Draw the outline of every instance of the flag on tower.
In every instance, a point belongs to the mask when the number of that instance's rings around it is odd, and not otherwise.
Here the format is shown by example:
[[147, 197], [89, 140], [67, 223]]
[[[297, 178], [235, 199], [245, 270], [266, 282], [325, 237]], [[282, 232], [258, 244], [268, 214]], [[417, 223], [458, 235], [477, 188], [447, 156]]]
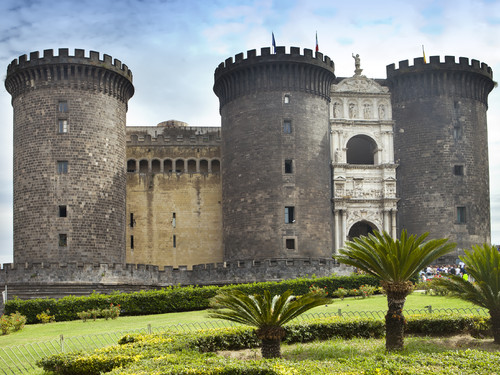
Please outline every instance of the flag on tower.
[[317, 31], [316, 33], [316, 44], [315, 51], [318, 52], [319, 50], [319, 46], [318, 42]]
[[272, 31], [272, 53], [275, 54], [276, 52], [276, 44], [274, 34]]
[[425, 64], [426, 62], [427, 64], [426, 57], [424, 47], [424, 45], [422, 45], [423, 59]]

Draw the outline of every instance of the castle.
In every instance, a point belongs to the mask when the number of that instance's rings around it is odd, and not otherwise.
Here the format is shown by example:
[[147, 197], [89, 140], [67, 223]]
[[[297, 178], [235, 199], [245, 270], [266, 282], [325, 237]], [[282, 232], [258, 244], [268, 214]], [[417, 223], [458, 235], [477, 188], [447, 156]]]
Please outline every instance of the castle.
[[[214, 72], [214, 91], [220, 101], [221, 127], [192, 127], [174, 119], [151, 127], [125, 127], [128, 101], [133, 95], [132, 72], [119, 60], [91, 51], [88, 57], [78, 48], [72, 56], [67, 49], [20, 56], [8, 66], [5, 87], [11, 95], [14, 112], [14, 264], [5, 264], [0, 272], [0, 283], [21, 297], [82, 294], [95, 290], [134, 290], [180, 284], [221, 284], [348, 272], [333, 261], [332, 255], [351, 238], [377, 230], [397, 236], [403, 228], [414, 234], [430, 232], [430, 237], [446, 237], [458, 244], [458, 251], [477, 243], [490, 242], [490, 219], [487, 132], [487, 98], [494, 85], [491, 68], [477, 60], [431, 57], [429, 63], [420, 58], [387, 66], [387, 79], [370, 79], [363, 75], [358, 54], [353, 77], [336, 77], [332, 59], [309, 49], [279, 47], [241, 53], [220, 64]], [[457, 253], [442, 261], [456, 261]]]

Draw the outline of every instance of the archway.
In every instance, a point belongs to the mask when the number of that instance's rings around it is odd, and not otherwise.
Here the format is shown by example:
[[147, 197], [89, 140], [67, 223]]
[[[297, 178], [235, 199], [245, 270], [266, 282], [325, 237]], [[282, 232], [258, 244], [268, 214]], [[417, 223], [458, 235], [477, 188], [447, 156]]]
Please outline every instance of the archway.
[[375, 160], [374, 155], [377, 149], [376, 142], [371, 138], [365, 135], [358, 135], [353, 137], [348, 141], [347, 146], [347, 164], [354, 164], [375, 165]]
[[371, 233], [375, 230], [377, 230], [376, 226], [366, 221], [360, 221], [358, 222], [357, 222], [350, 228], [348, 236], [348, 240], [350, 241], [354, 238], [359, 237], [363, 235], [366, 236]]

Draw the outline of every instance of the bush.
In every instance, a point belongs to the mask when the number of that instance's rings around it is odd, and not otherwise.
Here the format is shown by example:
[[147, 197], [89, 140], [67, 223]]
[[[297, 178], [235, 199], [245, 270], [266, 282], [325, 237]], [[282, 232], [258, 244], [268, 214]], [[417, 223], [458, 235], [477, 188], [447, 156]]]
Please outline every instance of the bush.
[[110, 305], [107, 309], [103, 309], [101, 312], [101, 314], [106, 320], [111, 319], [116, 319], [119, 317], [120, 313], [120, 305], [114, 306], [116, 305], [111, 304]]
[[377, 287], [369, 285], [361, 285], [359, 289], [360, 294], [362, 297], [363, 298], [367, 298], [371, 296], [377, 291]]
[[3, 335], [9, 334], [11, 330], [16, 331], [22, 330], [26, 323], [26, 317], [22, 315], [17, 311], [9, 316], [5, 314], [0, 317], [0, 329]]
[[50, 310], [47, 309], [46, 311], [36, 315], [36, 318], [43, 324], [45, 324], [55, 322], [55, 315], [50, 315]]
[[10, 333], [11, 325], [11, 317], [4, 314], [0, 318], [0, 329], [2, 333], [2, 335], [7, 335]]

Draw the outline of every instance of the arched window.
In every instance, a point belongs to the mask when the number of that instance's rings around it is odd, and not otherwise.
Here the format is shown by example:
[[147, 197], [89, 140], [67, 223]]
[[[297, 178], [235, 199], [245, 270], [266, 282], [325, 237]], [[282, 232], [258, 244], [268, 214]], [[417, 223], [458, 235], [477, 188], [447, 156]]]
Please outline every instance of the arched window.
[[191, 159], [189, 160], [188, 161], [188, 173], [196, 173], [196, 160]]
[[205, 174], [209, 173], [208, 172], [208, 161], [206, 160], [201, 160], [200, 163], [200, 173]]
[[182, 159], [177, 159], [175, 165], [175, 172], [178, 173], [184, 173], [185, 169], [184, 164], [184, 160]]
[[152, 161], [152, 172], [155, 173], [160, 173], [161, 171], [161, 164], [160, 160], [156, 159], [155, 159], [153, 160]]
[[139, 172], [142, 173], [148, 173], [149, 169], [149, 165], [148, 160], [141, 160], [139, 164]]
[[171, 173], [173, 171], [172, 164], [172, 160], [168, 159], [165, 159], [163, 163], [164, 165], [164, 172], [167, 173]]
[[127, 161], [127, 172], [133, 173], [136, 172], [136, 161], [132, 159], [131, 159]]
[[211, 165], [211, 169], [212, 173], [216, 173], [216, 174], [220, 173], [220, 161], [218, 160], [212, 160]]
[[377, 149], [375, 141], [371, 138], [367, 136], [363, 135], [358, 135], [353, 137], [348, 141], [347, 146], [347, 164], [355, 164], [374, 165], [374, 155]]

